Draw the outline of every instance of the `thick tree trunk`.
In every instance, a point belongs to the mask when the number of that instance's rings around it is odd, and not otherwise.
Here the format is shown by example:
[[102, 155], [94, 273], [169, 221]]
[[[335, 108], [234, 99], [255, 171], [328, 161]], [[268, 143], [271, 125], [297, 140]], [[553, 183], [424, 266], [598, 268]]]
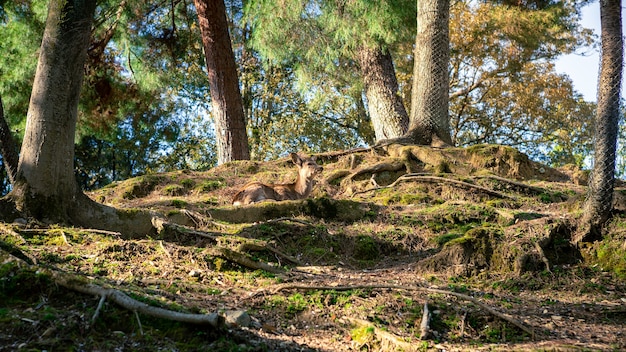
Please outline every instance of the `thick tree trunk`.
[[212, 114], [214, 119], [217, 144], [218, 164], [234, 160], [245, 160], [250, 159], [249, 148], [246, 129], [246, 123], [234, 55], [232, 49], [228, 28], [225, 5], [223, 0], [194, 0], [199, 20], [206, 60], [212, 104]]
[[452, 144], [448, 111], [449, 95], [449, 75], [448, 71], [449, 59], [449, 0], [418, 0], [416, 42], [411, 101], [411, 106], [408, 137], [417, 144], [431, 144], [434, 135], [447, 144]]
[[54, 221], [67, 221], [69, 206], [79, 192], [74, 175], [74, 147], [75, 129], [78, 111], [78, 102], [83, 76], [84, 66], [91, 30], [91, 24], [97, 0], [84, 0], [82, 1], [51, 1], [42, 42], [27, 118], [25, 133], [20, 155], [15, 186], [13, 193], [18, 209], [38, 219], [48, 219]]
[[595, 126], [594, 166], [589, 184], [589, 194], [584, 209], [581, 234], [575, 241], [589, 241], [601, 239], [601, 229], [611, 216], [614, 187], [614, 181], [618, 127], [620, 115], [620, 94], [623, 69], [623, 48], [621, 10], [621, 0], [600, 0], [602, 38], [601, 65], [598, 87], [598, 97]]
[[374, 128], [376, 141], [395, 138], [402, 136], [407, 131], [408, 125], [408, 115], [400, 97], [398, 93], [399, 89], [391, 55], [387, 50], [382, 50], [379, 48], [373, 49], [364, 47], [359, 51], [358, 56], [361, 71], [365, 86], [365, 93], [367, 100], [368, 109], [372, 124]]

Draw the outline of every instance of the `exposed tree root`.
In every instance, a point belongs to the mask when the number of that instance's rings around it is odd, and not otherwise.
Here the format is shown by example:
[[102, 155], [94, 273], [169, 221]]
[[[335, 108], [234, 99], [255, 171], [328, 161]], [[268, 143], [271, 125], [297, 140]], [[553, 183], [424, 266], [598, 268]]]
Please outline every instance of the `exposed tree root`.
[[395, 172], [401, 170], [406, 169], [405, 162], [399, 159], [391, 162], [379, 163], [361, 168], [353, 172], [346, 177], [342, 182], [347, 182], [352, 180], [356, 177], [365, 174], [378, 173], [386, 171]]
[[432, 176], [421, 174], [409, 173], [411, 174], [406, 174], [399, 177], [392, 183], [386, 186], [375, 187], [356, 192], [353, 195], [359, 194], [382, 189], [395, 187], [399, 182], [412, 181], [432, 183], [440, 183], [442, 182], [465, 188], [473, 189], [491, 196], [502, 199], [515, 199], [515, 198], [500, 192], [495, 191], [484, 187], [458, 180], [447, 178], [446, 177]]
[[[456, 292], [427, 287], [415, 286], [393, 285], [364, 285], [342, 286], [319, 286], [295, 284], [287, 283], [276, 287], [270, 290], [273, 294], [285, 290], [324, 290], [345, 291], [359, 289], [391, 289], [413, 291], [420, 291], [454, 296], [464, 300], [469, 301], [479, 306], [489, 313], [512, 324], [530, 335], [533, 340], [534, 340], [535, 335], [533, 330], [514, 318], [507, 314], [499, 312], [489, 306], [470, 296]], [[252, 297], [265, 291], [265, 288], [254, 293], [249, 297]]]
[[542, 188], [529, 185], [502, 177], [494, 175], [484, 175], [480, 176], [472, 176], [472, 178], [477, 179], [484, 178], [496, 180], [496, 181], [508, 184], [519, 189], [526, 191], [527, 194], [536, 195], [541, 194], [546, 191]]

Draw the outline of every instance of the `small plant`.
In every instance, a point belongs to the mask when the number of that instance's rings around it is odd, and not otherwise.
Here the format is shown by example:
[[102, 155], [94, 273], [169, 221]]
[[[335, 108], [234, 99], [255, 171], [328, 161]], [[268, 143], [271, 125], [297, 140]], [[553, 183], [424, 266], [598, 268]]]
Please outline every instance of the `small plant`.
[[372, 326], [363, 326], [358, 328], [352, 329], [350, 332], [351, 339], [358, 344], [362, 346], [365, 345], [370, 345], [374, 341], [375, 335], [375, 328]]
[[309, 305], [307, 301], [303, 295], [299, 293], [297, 293], [292, 295], [287, 298], [288, 305], [287, 306], [287, 313], [294, 314], [294, 315], [305, 310], [308, 306]]

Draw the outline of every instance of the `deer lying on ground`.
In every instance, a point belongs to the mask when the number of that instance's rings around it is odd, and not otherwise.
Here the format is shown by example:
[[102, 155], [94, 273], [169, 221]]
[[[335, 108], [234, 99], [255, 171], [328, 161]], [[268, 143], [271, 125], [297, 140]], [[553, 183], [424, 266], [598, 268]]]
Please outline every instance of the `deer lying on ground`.
[[298, 175], [295, 183], [279, 184], [264, 184], [260, 182], [251, 182], [247, 184], [234, 196], [232, 204], [236, 206], [249, 204], [264, 201], [272, 201], [295, 200], [302, 199], [308, 197], [311, 192], [313, 185], [313, 177], [324, 169], [315, 162], [315, 157], [308, 158], [304, 158], [295, 153], [290, 154], [293, 163], [298, 167]]

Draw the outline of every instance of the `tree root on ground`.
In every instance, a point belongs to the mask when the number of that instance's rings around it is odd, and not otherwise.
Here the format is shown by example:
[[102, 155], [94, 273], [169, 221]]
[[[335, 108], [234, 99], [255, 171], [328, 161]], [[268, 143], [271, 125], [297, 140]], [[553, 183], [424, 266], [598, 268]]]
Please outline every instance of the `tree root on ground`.
[[399, 159], [394, 161], [375, 164], [361, 168], [351, 173], [343, 179], [341, 183], [348, 182], [361, 175], [365, 174], [378, 173], [386, 171], [393, 172], [399, 171], [407, 168], [406, 167], [405, 162]]
[[359, 194], [382, 189], [395, 187], [399, 182], [412, 181], [432, 183], [438, 183], [443, 182], [458, 186], [465, 188], [473, 189], [491, 196], [502, 199], [515, 199], [514, 197], [484, 187], [458, 180], [443, 177], [420, 174], [409, 173], [399, 177], [392, 183], [386, 186], [380, 186], [367, 189], [353, 193], [353, 196]]
[[544, 189], [519, 182], [498, 176], [494, 175], [485, 175], [481, 176], [470, 176], [475, 179], [485, 178], [495, 180], [499, 182], [506, 183], [510, 185], [526, 191], [527, 194], [536, 195], [541, 194], [546, 192]]
[[[473, 297], [463, 294], [451, 291], [427, 287], [417, 286], [391, 285], [364, 285], [342, 286], [319, 286], [296, 284], [286, 283], [269, 290], [274, 294], [284, 290], [324, 290], [345, 291], [359, 289], [390, 289], [412, 291], [420, 291], [454, 296], [461, 299], [472, 302], [491, 314], [499, 318], [512, 324], [530, 335], [534, 341], [535, 335], [533, 329], [526, 326], [523, 323], [507, 314], [499, 312], [482, 302]], [[248, 298], [255, 296], [266, 291], [266, 288], [252, 293]]]

